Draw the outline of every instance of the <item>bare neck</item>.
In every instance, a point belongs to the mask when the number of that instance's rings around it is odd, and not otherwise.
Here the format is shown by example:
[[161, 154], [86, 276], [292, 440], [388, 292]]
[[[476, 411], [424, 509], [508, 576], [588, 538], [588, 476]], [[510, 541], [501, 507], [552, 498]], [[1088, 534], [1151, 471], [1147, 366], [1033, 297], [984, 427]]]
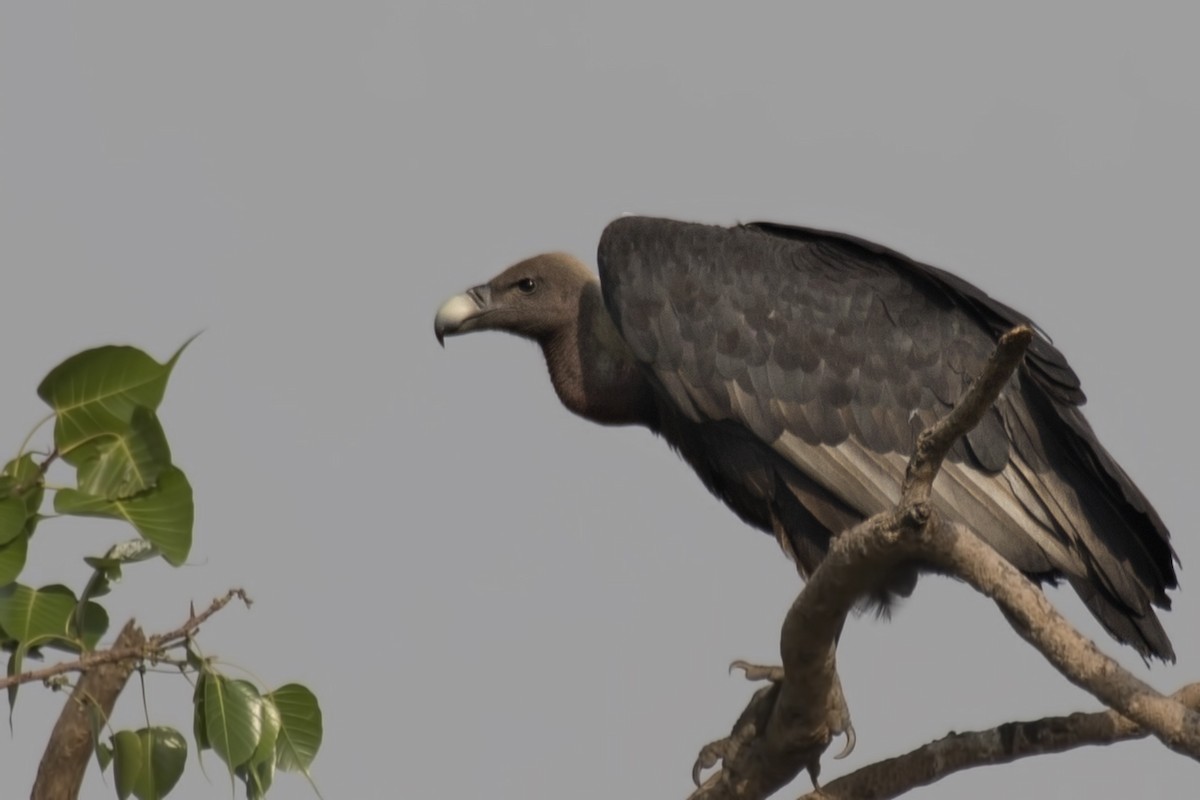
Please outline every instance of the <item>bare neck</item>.
[[585, 287], [581, 296], [578, 323], [561, 329], [540, 341], [555, 390], [563, 404], [573, 412], [591, 421], [609, 425], [642, 424], [653, 427], [653, 402], [651, 390], [636, 360], [617, 330], [603, 303], [598, 282]]

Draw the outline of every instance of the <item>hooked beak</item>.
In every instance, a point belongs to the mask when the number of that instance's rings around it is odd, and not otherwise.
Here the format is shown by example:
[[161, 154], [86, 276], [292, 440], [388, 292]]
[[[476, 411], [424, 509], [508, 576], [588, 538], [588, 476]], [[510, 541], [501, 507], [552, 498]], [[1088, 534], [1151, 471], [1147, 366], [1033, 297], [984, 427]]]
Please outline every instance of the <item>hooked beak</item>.
[[477, 322], [489, 309], [491, 294], [490, 288], [486, 285], [480, 285], [448, 299], [438, 310], [435, 317], [435, 334], [439, 343], [444, 346], [444, 337], [453, 335], [467, 333], [477, 327]]

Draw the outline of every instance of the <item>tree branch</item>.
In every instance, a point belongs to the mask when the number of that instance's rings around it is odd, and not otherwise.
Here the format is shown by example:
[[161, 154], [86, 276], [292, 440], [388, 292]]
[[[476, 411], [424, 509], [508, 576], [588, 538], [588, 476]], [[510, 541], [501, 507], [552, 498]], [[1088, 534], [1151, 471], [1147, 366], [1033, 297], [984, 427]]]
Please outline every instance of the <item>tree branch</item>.
[[[136, 664], [134, 658], [118, 662], [107, 662], [86, 673], [75, 688], [60, 714], [40, 763], [30, 800], [58, 800], [77, 797], [93, 749], [91, 714], [94, 706], [103, 719], [107, 719]], [[145, 641], [143, 631], [130, 619], [117, 638], [115, 648], [135, 652]]]
[[933, 482], [950, 447], [977, 424], [1005, 387], [1032, 339], [1033, 330], [1023, 325], [1003, 335], [982, 373], [947, 416], [920, 434], [906, 473], [897, 509], [877, 515], [832, 540], [827, 554], [789, 610], [780, 636], [784, 670], [771, 686], [757, 692], [727, 738], [703, 748], [693, 774], [720, 761], [722, 766], [691, 798], [765, 798], [806, 768], [816, 785], [820, 757], [834, 736], [845, 732], [852, 747], [853, 731], [836, 672], [836, 643], [847, 615], [859, 600], [899, 563], [928, 563], [962, 579], [996, 601], [1019, 634], [1042, 652], [1066, 677], [1156, 736], [1173, 749], [1200, 759], [1200, 717], [1172, 699], [1165, 698], [1121, 668], [1074, 629], [1055, 611], [1043, 594], [1016, 569], [964, 527], [943, 524], [929, 504]]
[[[985, 731], [953, 733], [903, 755], [866, 766], [805, 795], [799, 800], [888, 800], [914, 788], [927, 785], [957, 772], [976, 767], [1009, 763], [1028, 756], [1062, 752], [1084, 746], [1105, 745], [1147, 737], [1151, 733], [1111, 709], [1102, 712], [1084, 713], [1004, 724]], [[1171, 698], [1194, 710], [1200, 710], [1200, 682], [1181, 687]]]
[[207, 620], [222, 609], [237, 596], [248, 607], [253, 603], [243, 589], [231, 589], [223, 596], [213, 600], [209, 607], [198, 615], [192, 610], [187, 621], [176, 629], [146, 639], [142, 636], [135, 644], [123, 643], [120, 636], [111, 648], [82, 654], [76, 661], [61, 662], [47, 667], [0, 678], [0, 689], [37, 681], [45, 681], [57, 676], [73, 672], [87, 672], [100, 666], [147, 659], [152, 661], [166, 650], [183, 643]]
[[1147, 729], [1170, 749], [1200, 761], [1200, 715], [1173, 699], [1164, 696], [1131, 674], [1068, 623], [1043, 594], [1014, 567], [965, 527], [958, 525], [929, 525], [922, 533], [921, 554], [996, 602], [1016, 632], [1039, 651], [1068, 680], [1092, 694], [1106, 705]]
[[106, 722], [134, 669], [143, 661], [156, 661], [168, 649], [187, 641], [201, 625], [237, 597], [249, 608], [251, 601], [243, 589], [233, 589], [215, 600], [199, 615], [192, 607], [188, 620], [174, 630], [147, 638], [132, 619], [126, 624], [110, 649], [85, 654], [77, 660], [19, 674], [0, 680], [0, 688], [40, 681], [71, 672], [82, 672], [83, 676], [63, 708], [43, 755], [30, 800], [58, 800], [77, 797], [88, 762], [94, 747], [92, 713], [98, 713]]

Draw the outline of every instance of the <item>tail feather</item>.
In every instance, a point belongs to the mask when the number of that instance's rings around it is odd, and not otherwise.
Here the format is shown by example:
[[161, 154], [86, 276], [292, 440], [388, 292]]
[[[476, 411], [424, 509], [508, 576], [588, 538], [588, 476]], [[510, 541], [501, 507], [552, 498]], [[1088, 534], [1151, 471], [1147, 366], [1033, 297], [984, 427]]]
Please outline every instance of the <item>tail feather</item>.
[[1144, 657], [1156, 657], [1168, 662], [1174, 662], [1176, 658], [1172, 645], [1160, 621], [1152, 608], [1148, 607], [1140, 614], [1120, 605], [1105, 593], [1086, 580], [1068, 576], [1071, 585], [1095, 617], [1114, 638], [1133, 647]]

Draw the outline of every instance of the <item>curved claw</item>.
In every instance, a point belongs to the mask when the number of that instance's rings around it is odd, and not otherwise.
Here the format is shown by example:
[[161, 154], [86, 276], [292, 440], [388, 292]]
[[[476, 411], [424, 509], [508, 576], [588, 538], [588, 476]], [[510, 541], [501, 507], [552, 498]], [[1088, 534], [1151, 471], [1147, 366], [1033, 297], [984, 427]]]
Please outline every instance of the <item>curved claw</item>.
[[694, 763], [692, 771], [692, 777], [694, 785], [699, 789], [702, 784], [701, 777], [704, 770], [714, 767], [722, 757], [719, 751], [721, 742], [716, 742], [708, 744], [701, 750]]
[[853, 725], [848, 723], [844, 732], [846, 737], [846, 741], [842, 751], [832, 757], [836, 760], [842, 759], [850, 755], [854, 750], [856, 743], [856, 735]]
[[776, 666], [768, 666], [753, 664], [740, 659], [732, 662], [729, 666], [729, 675], [736, 669], [742, 670], [746, 679], [750, 681], [763, 681], [782, 682], [784, 673], [782, 667]]

